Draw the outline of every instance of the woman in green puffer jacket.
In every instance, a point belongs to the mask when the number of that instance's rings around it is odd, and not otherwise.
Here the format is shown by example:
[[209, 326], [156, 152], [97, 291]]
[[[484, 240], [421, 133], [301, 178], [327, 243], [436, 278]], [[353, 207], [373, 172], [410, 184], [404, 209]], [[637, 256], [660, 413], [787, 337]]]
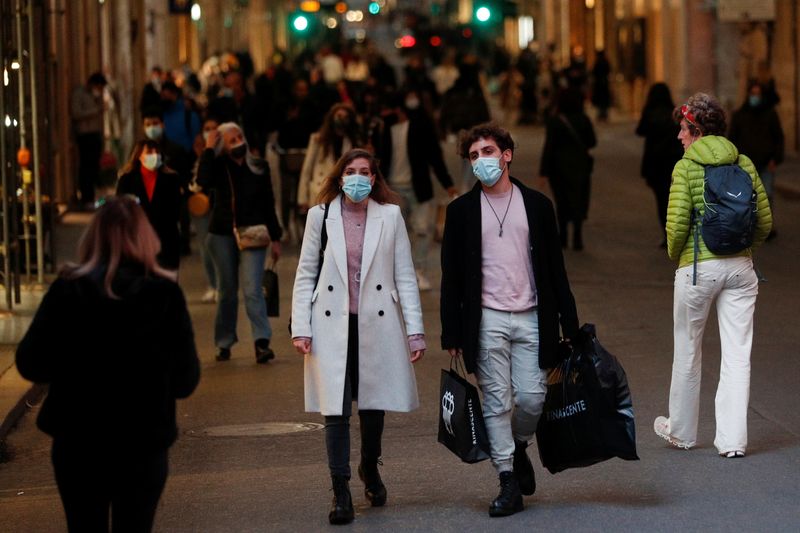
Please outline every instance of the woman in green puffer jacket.
[[[715, 403], [716, 421], [715, 446], [722, 457], [744, 457], [747, 444], [747, 409], [749, 401], [750, 360], [753, 332], [753, 317], [759, 282], [752, 263], [752, 250], [764, 242], [773, 223], [766, 193], [752, 161], [723, 136], [726, 128], [724, 111], [716, 99], [704, 93], [697, 93], [673, 113], [680, 126], [679, 138], [686, 152], [673, 170], [667, 217], [667, 244], [669, 257], [679, 262], [674, 285], [674, 355], [668, 417], [658, 416], [653, 424], [655, 432], [675, 447], [689, 449], [695, 445], [698, 424], [703, 334], [711, 305], [716, 303], [721, 343], [721, 368]], [[703, 201], [705, 166], [737, 164], [751, 176], [757, 196], [757, 220], [752, 247], [731, 255], [716, 255], [707, 249], [700, 234], [695, 285], [693, 281], [694, 260], [693, 211], [698, 207], [701, 220], [705, 207]]]

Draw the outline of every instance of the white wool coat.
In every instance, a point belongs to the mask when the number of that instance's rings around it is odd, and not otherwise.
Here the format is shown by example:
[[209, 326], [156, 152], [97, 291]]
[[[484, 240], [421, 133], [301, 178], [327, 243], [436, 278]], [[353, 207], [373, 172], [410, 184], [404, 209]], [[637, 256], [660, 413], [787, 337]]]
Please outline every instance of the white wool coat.
[[[358, 408], [406, 412], [418, 407], [417, 387], [406, 336], [424, 333], [421, 307], [409, 240], [399, 207], [391, 204], [382, 205], [369, 199], [362, 256], [361, 283], [358, 312], [359, 348], [359, 377]], [[314, 206], [309, 212], [293, 291], [292, 312], [292, 337], [312, 337], [311, 353], [305, 356], [305, 407], [307, 412], [319, 412], [327, 416], [342, 414], [347, 358], [349, 306], [347, 255], [340, 201], [341, 196], [331, 202], [326, 223], [328, 239], [318, 284], [314, 288], [314, 281], [318, 270], [321, 229], [324, 213], [324, 205]]]

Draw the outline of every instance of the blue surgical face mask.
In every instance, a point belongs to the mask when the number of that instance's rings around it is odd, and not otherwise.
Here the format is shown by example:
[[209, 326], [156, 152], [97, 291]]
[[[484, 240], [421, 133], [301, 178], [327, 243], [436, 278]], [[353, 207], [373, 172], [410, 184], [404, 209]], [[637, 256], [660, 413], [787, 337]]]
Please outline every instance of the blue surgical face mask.
[[149, 170], [153, 171], [161, 166], [161, 155], [157, 153], [150, 153], [148, 154], [144, 154], [143, 158], [142, 165]]
[[500, 166], [500, 159], [493, 157], [480, 157], [472, 163], [473, 174], [485, 185], [490, 188], [495, 185], [503, 174], [503, 170]]
[[750, 95], [748, 99], [750, 107], [756, 107], [760, 106], [762, 101], [761, 96], [755, 95]]
[[352, 175], [343, 176], [343, 184], [342, 189], [345, 195], [352, 201], [358, 204], [370, 195], [372, 188], [371, 179], [367, 176], [357, 174]]
[[153, 125], [145, 127], [145, 134], [148, 139], [159, 141], [163, 134], [163, 127], [158, 125]]

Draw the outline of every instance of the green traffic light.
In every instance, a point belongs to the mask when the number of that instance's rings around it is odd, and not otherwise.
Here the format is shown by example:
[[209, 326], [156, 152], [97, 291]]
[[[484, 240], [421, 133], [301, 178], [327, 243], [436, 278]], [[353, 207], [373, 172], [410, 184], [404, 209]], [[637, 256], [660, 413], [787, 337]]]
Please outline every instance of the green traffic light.
[[379, 14], [381, 9], [380, 5], [376, 2], [371, 2], [368, 7], [368, 10], [370, 14], [375, 15]]
[[489, 8], [485, 6], [480, 6], [476, 11], [476, 17], [479, 22], [487, 22], [491, 17], [491, 12]]
[[303, 32], [308, 29], [309, 23], [308, 18], [303, 15], [298, 15], [292, 22], [293, 27], [296, 31]]

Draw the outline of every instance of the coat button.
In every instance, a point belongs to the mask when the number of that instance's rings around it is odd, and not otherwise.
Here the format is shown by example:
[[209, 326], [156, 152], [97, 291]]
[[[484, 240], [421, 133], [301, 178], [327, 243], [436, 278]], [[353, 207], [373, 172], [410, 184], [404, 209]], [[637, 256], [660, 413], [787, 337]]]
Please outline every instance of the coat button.
[[382, 290], [382, 285], [380, 284], [378, 284], [376, 288], [378, 291]]
[[382, 310], [381, 309], [378, 313], [379, 316], [384, 316], [384, 311]]
[[326, 316], [330, 316], [331, 314], [332, 313], [328, 310], [326, 310], [325, 313]]
[[329, 285], [328, 288], [329, 291], [333, 291], [333, 286], [331, 285]]

